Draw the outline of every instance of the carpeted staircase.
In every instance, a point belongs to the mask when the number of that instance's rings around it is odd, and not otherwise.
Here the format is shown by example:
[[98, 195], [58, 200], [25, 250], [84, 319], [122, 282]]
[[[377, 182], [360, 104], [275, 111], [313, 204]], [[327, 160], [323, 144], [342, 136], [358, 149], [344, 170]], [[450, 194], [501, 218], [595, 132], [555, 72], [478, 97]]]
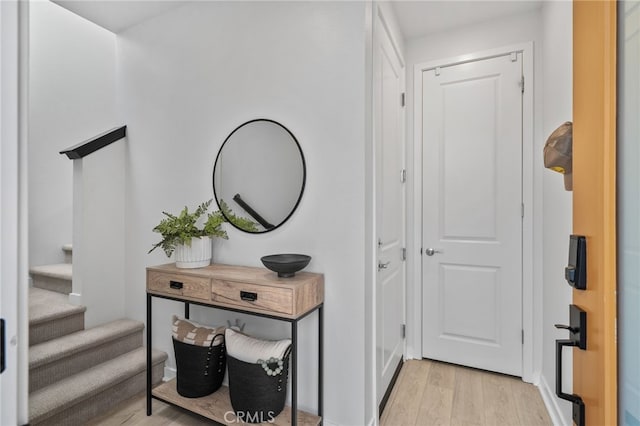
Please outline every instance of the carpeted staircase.
[[[33, 283], [29, 296], [30, 347], [29, 352], [29, 409], [30, 425], [78, 425], [108, 410], [119, 403], [145, 390], [146, 382], [146, 352], [142, 345], [144, 324], [130, 319], [122, 319], [85, 330], [84, 325], [85, 307], [72, 305], [68, 301], [68, 295], [71, 291], [72, 267], [70, 263], [36, 267], [30, 270]], [[164, 352], [153, 350], [153, 383], [161, 381], [167, 356]], [[71, 246], [65, 245], [66, 260], [70, 262]]]

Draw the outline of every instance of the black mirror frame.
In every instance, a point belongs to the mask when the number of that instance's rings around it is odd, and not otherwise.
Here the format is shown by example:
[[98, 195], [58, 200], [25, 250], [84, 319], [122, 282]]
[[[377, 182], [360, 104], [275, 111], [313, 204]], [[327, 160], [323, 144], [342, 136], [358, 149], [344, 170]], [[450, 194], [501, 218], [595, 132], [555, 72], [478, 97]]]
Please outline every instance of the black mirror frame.
[[[238, 126], [228, 135], [218, 151], [214, 165], [212, 177], [212, 186], [216, 203], [227, 221], [235, 228], [243, 232], [250, 234], [262, 234], [276, 230], [288, 221], [293, 214], [297, 209], [303, 196], [306, 184], [306, 175], [307, 173], [305, 156], [297, 139], [289, 129], [280, 123], [274, 120], [263, 118], [258, 118], [243, 123]], [[240, 129], [245, 126], [255, 122], [267, 122], [275, 124], [285, 130], [290, 136], [295, 143], [301, 158], [303, 175], [302, 176], [302, 184], [300, 190], [300, 192], [295, 204], [287, 216], [279, 223], [268, 229], [262, 231], [252, 232], [241, 228], [229, 220], [220, 207], [220, 205], [215, 186], [215, 174], [221, 154], [225, 146], [232, 136]]]

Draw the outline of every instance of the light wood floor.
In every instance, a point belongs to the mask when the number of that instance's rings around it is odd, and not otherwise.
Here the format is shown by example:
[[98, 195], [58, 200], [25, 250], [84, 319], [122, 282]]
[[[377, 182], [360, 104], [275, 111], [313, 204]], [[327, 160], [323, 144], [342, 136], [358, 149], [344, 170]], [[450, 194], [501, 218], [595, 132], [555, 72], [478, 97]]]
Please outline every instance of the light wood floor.
[[[426, 426], [451, 425], [524, 426], [546, 426], [552, 424], [537, 388], [516, 378], [428, 360], [409, 360], [404, 365], [381, 418], [381, 426]], [[112, 411], [91, 422], [88, 426], [187, 426], [205, 424], [203, 419], [153, 399], [153, 416], [146, 417], [145, 397], [143, 393], [123, 403]]]
[[152, 400], [152, 416], [147, 417], [146, 412], [146, 394], [143, 392], [137, 396], [125, 401], [113, 410], [89, 422], [86, 426], [115, 426], [119, 425], [136, 426], [192, 426], [206, 424], [211, 424], [200, 417], [187, 412], [183, 410], [169, 405], [157, 400]]
[[538, 390], [535, 386], [523, 382], [518, 378], [427, 360], [408, 360], [404, 365], [384, 411], [380, 422], [382, 426], [430, 426], [443, 425], [532, 426], [553, 425]]

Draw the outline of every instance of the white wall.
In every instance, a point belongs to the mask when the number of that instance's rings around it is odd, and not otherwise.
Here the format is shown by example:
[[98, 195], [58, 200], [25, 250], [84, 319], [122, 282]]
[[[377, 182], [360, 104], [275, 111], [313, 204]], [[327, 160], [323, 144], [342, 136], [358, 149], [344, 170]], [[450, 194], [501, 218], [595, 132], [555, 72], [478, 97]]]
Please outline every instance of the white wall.
[[[196, 2], [127, 30], [118, 37], [119, 82], [125, 120], [128, 125], [128, 153], [126, 243], [127, 315], [142, 321], [145, 317], [145, 266], [168, 262], [162, 252], [146, 253], [159, 236], [150, 230], [161, 220], [161, 210], [177, 211], [185, 205], [194, 206], [212, 197], [211, 177], [216, 154], [225, 138], [240, 122], [261, 117], [278, 120], [296, 135], [307, 161], [307, 183], [301, 203], [289, 222], [273, 232], [252, 236], [228, 227], [231, 240], [214, 243], [214, 262], [260, 266], [259, 258], [267, 253], [302, 252], [314, 257], [307, 270], [325, 273], [325, 416], [327, 424], [361, 425], [365, 418], [365, 326], [364, 321], [365, 263], [365, 4], [358, 2], [263, 2], [249, 3]], [[300, 407], [316, 409], [316, 314], [300, 323]], [[288, 325], [245, 316], [194, 308], [194, 318], [208, 323], [221, 322], [238, 317], [247, 323], [246, 332], [270, 337], [288, 336]], [[169, 301], [155, 300], [154, 309], [153, 345], [171, 354], [169, 317], [182, 308]]]
[[73, 303], [86, 306], [85, 327], [89, 328], [125, 317], [125, 296], [127, 292], [124, 275], [125, 255], [125, 212], [126, 138], [115, 142], [85, 157], [73, 161], [73, 249], [73, 288], [69, 299]]
[[[559, 418], [555, 420], [566, 425], [572, 424], [571, 404], [555, 398], [555, 339], [567, 339], [567, 330], [555, 330], [554, 324], [568, 324], [569, 318], [568, 312], [572, 297], [571, 288], [564, 279], [564, 270], [568, 257], [568, 237], [572, 229], [572, 193], [564, 190], [563, 175], [543, 169], [543, 297], [543, 364], [541, 386], [546, 386], [553, 402], [556, 406], [552, 409]], [[544, 2], [542, 13], [543, 33], [543, 71], [544, 89], [543, 98], [544, 106], [542, 135], [537, 140], [536, 152], [541, 154], [545, 141], [549, 134], [565, 121], [572, 121], [572, 3], [563, 1]], [[564, 358], [564, 392], [571, 392], [572, 366], [570, 350], [566, 350]]]
[[[541, 17], [539, 9], [524, 14], [516, 15], [448, 31], [431, 34], [425, 37], [406, 41], [407, 79], [407, 159], [408, 175], [415, 178], [408, 181], [408, 194], [415, 194], [415, 182], [419, 182], [421, 170], [415, 166], [420, 164], [420, 158], [416, 158], [416, 152], [421, 152], [414, 139], [414, 68], [416, 64], [433, 61], [525, 42], [534, 41], [534, 79], [533, 84], [528, 83], [527, 87], [534, 90], [534, 140], [541, 138], [542, 112], [541, 98], [542, 90], [541, 44], [542, 39], [540, 28]], [[534, 159], [534, 251], [539, 259], [534, 259], [534, 323], [541, 322], [541, 309], [540, 302], [542, 295], [541, 231], [542, 227], [541, 213], [542, 190], [541, 163], [536, 155]], [[408, 324], [421, 325], [420, 256], [408, 256], [407, 270], [408, 274], [408, 295], [407, 310]], [[421, 235], [420, 208], [420, 199], [409, 196], [407, 221], [409, 231], [407, 245], [414, 253], [419, 252]], [[413, 327], [408, 329], [407, 352], [409, 357], [421, 357], [421, 327]], [[540, 365], [540, 360], [533, 358], [534, 369]], [[534, 379], [539, 371], [533, 371]], [[537, 344], [534, 337], [534, 348]]]
[[33, 1], [30, 6], [30, 79], [29, 144], [29, 262], [31, 266], [64, 262], [64, 255], [61, 249], [63, 244], [72, 242], [72, 163], [60, 151], [98, 134], [117, 125], [115, 90], [115, 35], [48, 1]]

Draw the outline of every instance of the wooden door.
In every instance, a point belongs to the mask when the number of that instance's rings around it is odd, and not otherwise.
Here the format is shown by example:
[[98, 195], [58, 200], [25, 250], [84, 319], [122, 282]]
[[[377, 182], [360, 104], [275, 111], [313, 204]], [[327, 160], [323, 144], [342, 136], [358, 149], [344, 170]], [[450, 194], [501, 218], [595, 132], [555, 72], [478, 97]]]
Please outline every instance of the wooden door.
[[587, 425], [617, 425], [616, 287], [616, 1], [573, 1], [573, 121], [573, 232], [587, 237], [587, 291], [573, 290], [573, 303], [587, 312], [587, 347], [585, 351], [573, 349], [573, 393], [581, 396], [585, 404]]
[[522, 53], [513, 52], [502, 56], [423, 71], [423, 273], [423, 357], [519, 376], [522, 375], [522, 60]]

